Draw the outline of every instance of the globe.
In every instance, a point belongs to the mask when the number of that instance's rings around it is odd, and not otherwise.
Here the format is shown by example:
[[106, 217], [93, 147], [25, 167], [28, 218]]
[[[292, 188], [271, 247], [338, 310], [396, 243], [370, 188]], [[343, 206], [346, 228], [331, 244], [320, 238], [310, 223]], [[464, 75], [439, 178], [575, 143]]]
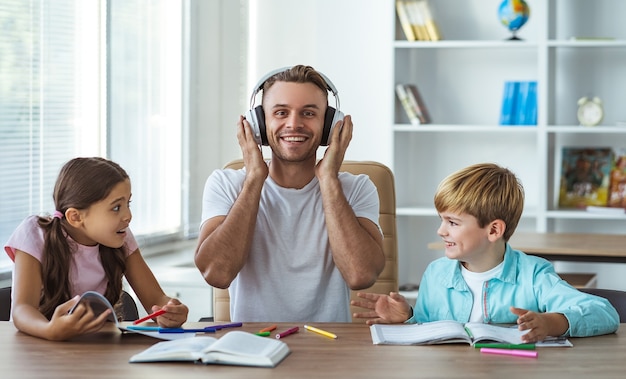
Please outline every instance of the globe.
[[523, 0], [503, 0], [498, 9], [498, 15], [501, 22], [512, 33], [512, 37], [508, 40], [521, 40], [516, 35], [516, 33], [527, 21], [529, 17], [530, 11], [528, 4]]

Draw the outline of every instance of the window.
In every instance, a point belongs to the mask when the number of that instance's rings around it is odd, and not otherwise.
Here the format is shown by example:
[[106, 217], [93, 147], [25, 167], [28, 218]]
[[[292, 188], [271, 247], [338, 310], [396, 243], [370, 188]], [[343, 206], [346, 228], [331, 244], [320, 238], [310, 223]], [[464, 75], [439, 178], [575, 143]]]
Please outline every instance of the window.
[[[4, 244], [17, 225], [28, 215], [53, 212], [52, 191], [60, 166], [75, 156], [105, 156], [121, 164], [130, 173], [133, 189], [133, 219], [131, 227], [142, 245], [160, 236], [180, 237], [183, 227], [181, 204], [185, 194], [182, 183], [181, 137], [183, 133], [181, 98], [183, 83], [182, 66], [183, 2], [178, 0], [112, 0], [108, 1], [42, 0], [3, 0], [0, 4], [0, 162], [0, 172], [3, 178], [0, 191], [0, 241]], [[0, 272], [10, 268], [10, 260], [3, 252], [0, 256]]]
[[182, 13], [180, 0], [113, 0], [109, 2], [108, 95], [109, 128], [108, 133], [108, 153], [111, 158], [125, 168], [131, 178], [133, 220], [130, 227], [138, 237], [148, 241], [168, 236], [174, 237], [181, 233], [181, 202], [184, 197], [181, 173], [182, 163], [181, 149], [182, 123]]

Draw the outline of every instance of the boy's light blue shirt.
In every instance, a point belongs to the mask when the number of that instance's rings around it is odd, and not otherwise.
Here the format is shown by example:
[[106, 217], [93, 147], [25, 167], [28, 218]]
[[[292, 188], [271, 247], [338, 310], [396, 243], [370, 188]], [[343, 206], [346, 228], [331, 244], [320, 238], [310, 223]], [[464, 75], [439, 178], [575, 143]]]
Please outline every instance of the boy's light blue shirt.
[[[503, 270], [500, 274], [484, 283], [482, 304], [483, 314], [483, 323], [506, 324], [516, 323], [517, 316], [508, 309], [512, 306], [542, 313], [553, 312], [564, 314], [570, 324], [565, 336], [582, 337], [612, 333], [616, 331], [619, 325], [619, 314], [606, 299], [578, 291], [558, 276], [550, 262], [540, 257], [527, 255], [506, 245]], [[460, 262], [443, 257], [429, 264], [421, 281], [413, 317], [406, 322], [411, 323], [418, 323], [442, 320], [455, 320], [463, 323], [468, 322], [473, 302], [472, 293], [462, 277]]]

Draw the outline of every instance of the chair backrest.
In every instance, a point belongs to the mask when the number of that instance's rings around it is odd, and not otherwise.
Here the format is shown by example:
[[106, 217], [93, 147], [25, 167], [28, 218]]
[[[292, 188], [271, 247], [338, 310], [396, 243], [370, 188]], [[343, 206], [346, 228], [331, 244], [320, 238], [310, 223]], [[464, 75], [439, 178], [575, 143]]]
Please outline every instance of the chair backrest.
[[11, 312], [11, 287], [0, 288], [0, 321], [9, 321]]
[[135, 301], [133, 297], [127, 292], [123, 291], [121, 295], [122, 309], [122, 321], [134, 321], [139, 319], [139, 314], [137, 306]]
[[[397, 243], [395, 185], [393, 173], [388, 167], [378, 162], [366, 161], [344, 161], [340, 170], [354, 174], [367, 174], [377, 188], [379, 197], [380, 207], [379, 224], [384, 234], [383, 247], [386, 258], [386, 266], [372, 287], [360, 291], [388, 294], [392, 291], [398, 291]], [[213, 288], [213, 308], [215, 321], [230, 321], [230, 301], [228, 289]], [[224, 168], [239, 169], [243, 167], [243, 160], [239, 159], [228, 163]], [[363, 310], [351, 306], [351, 313]], [[366, 321], [355, 318], [354, 323], [363, 323]], [[356, 298], [356, 291], [351, 291], [351, 299]]]
[[595, 295], [607, 299], [613, 306], [617, 311], [619, 315], [620, 319], [620, 323], [626, 323], [626, 291], [608, 289], [596, 288], [579, 288], [580, 291]]
[[[122, 304], [122, 321], [133, 321], [138, 319], [138, 309], [132, 296], [125, 291], [123, 291], [121, 296]], [[0, 288], [0, 321], [9, 321], [11, 314], [11, 287]]]

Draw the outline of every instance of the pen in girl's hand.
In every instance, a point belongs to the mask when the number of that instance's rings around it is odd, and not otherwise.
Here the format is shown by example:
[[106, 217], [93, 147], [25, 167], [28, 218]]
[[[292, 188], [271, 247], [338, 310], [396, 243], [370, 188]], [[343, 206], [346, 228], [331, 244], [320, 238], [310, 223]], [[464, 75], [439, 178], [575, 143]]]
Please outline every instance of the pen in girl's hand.
[[159, 316], [165, 313], [166, 313], [166, 311], [162, 309], [159, 310], [148, 315], [133, 322], [133, 325], [136, 325], [143, 322]]

